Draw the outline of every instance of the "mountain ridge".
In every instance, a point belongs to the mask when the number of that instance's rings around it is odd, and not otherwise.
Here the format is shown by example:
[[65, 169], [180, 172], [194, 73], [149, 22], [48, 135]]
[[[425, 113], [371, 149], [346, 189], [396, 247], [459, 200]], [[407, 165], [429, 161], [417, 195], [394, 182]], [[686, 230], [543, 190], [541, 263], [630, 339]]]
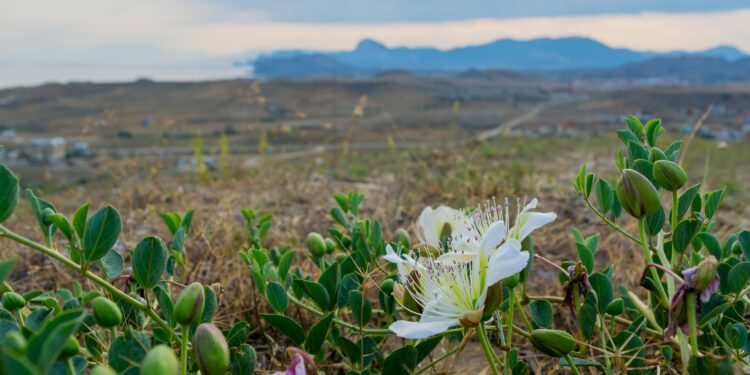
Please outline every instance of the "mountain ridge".
[[731, 63], [749, 57], [745, 53], [732, 46], [721, 45], [703, 51], [693, 52], [678, 51], [666, 52], [638, 51], [624, 48], [614, 48], [591, 38], [580, 37], [540, 38], [527, 40], [499, 39], [489, 43], [465, 46], [444, 50], [428, 47], [411, 48], [407, 47], [388, 47], [373, 39], [362, 39], [352, 51], [322, 52], [297, 50], [273, 52], [243, 63], [254, 67], [254, 74], [260, 78], [270, 79], [371, 76], [385, 71], [400, 70], [415, 73], [457, 73], [472, 70], [489, 70], [504, 69], [531, 72], [577, 71], [596, 69], [614, 69], [630, 64], [642, 63], [655, 58], [674, 58], [681, 61], [686, 57], [717, 57]]

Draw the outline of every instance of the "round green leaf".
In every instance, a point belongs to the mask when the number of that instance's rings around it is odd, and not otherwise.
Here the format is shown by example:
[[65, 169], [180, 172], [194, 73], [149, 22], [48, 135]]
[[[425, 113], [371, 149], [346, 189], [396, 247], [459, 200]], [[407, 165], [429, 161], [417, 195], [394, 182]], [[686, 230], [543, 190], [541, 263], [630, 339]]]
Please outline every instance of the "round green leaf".
[[529, 308], [532, 320], [538, 327], [545, 328], [550, 328], [552, 324], [553, 320], [553, 311], [552, 306], [550, 302], [546, 300], [532, 300], [529, 304]]
[[269, 304], [275, 312], [280, 313], [284, 313], [288, 306], [288, 298], [286, 290], [277, 282], [269, 282], [266, 293], [266, 297]]
[[[145, 289], [151, 289], [160, 281], [162, 275], [166, 269], [168, 256], [168, 252], [165, 244], [159, 237], [146, 237], [138, 243], [134, 251], [132, 261], [133, 275], [137, 282]], [[91, 221], [87, 227], [87, 232], [91, 225]]]
[[121, 229], [121, 218], [119, 212], [111, 206], [107, 206], [98, 210], [88, 221], [85, 228], [83, 242], [85, 260], [90, 263], [98, 260], [105, 256], [110, 249], [114, 246], [119, 236]]
[[305, 340], [305, 334], [303, 328], [291, 318], [282, 315], [272, 314], [262, 314], [260, 315], [275, 328], [283, 333], [295, 344], [299, 346], [302, 346]]
[[12, 215], [18, 203], [19, 197], [19, 183], [18, 179], [8, 168], [3, 165], [0, 165], [0, 223], [2, 223]]

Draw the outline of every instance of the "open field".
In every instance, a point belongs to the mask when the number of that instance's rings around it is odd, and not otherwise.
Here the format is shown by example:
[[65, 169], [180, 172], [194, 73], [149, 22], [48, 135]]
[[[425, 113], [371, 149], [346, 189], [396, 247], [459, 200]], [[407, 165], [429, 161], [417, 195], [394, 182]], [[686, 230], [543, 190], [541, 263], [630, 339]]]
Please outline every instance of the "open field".
[[[611, 162], [620, 144], [612, 133], [623, 126], [619, 117], [631, 113], [662, 117], [669, 132], [662, 142], [680, 137], [678, 127], [692, 124], [710, 103], [715, 107], [704, 128], [741, 130], [750, 107], [746, 86], [708, 87], [596, 88], [553, 82], [530, 82], [521, 77], [442, 79], [403, 77], [384, 77], [369, 81], [305, 82], [258, 82], [162, 83], [52, 85], [0, 91], [0, 97], [14, 97], [12, 102], [0, 107], [0, 123], [24, 137], [58, 136], [89, 142], [96, 156], [78, 162], [71, 158], [52, 164], [11, 161], [24, 186], [30, 186], [67, 215], [85, 201], [113, 204], [123, 215], [122, 247], [133, 248], [140, 237], [153, 234], [169, 237], [159, 213], [195, 208], [194, 227], [185, 247], [189, 266], [177, 279], [222, 284], [225, 290], [217, 321], [222, 329], [243, 318], [253, 326], [251, 339], [259, 353], [259, 368], [283, 368], [283, 354], [259, 321], [249, 273], [236, 254], [248, 244], [240, 208], [256, 208], [275, 215], [267, 244], [287, 243], [299, 250], [296, 264], [305, 265], [304, 237], [311, 231], [322, 232], [333, 223], [327, 215], [334, 193], [352, 191], [364, 193], [363, 215], [383, 221], [387, 239], [400, 227], [414, 234], [414, 222], [423, 207], [445, 204], [457, 207], [474, 206], [493, 198], [539, 198], [541, 211], [556, 211], [560, 218], [534, 235], [537, 251], [555, 262], [573, 257], [576, 251], [571, 229], [575, 227], [589, 235], [605, 228], [583, 205], [570, 185], [581, 163], [613, 181], [617, 169]], [[724, 141], [696, 138], [691, 144], [684, 164], [690, 176], [702, 176], [704, 192], [727, 185], [728, 189], [716, 230], [721, 240], [729, 231], [750, 227], [750, 142], [746, 139]], [[12, 283], [28, 289], [67, 287], [77, 277], [50, 260], [3, 241], [0, 258], [18, 254], [20, 261]], [[602, 265], [614, 264], [617, 270], [615, 282], [636, 289], [643, 267], [636, 246], [606, 231], [595, 262]], [[560, 294], [556, 270], [535, 264], [533, 294]], [[5, 225], [29, 237], [39, 237], [29, 208], [25, 207]], [[178, 168], [179, 162], [197, 157], [196, 152], [225, 163], [201, 176], [189, 165]], [[477, 346], [469, 346], [454, 370], [471, 373], [482, 371], [471, 358], [483, 355]], [[313, 320], [304, 311], [293, 312], [307, 329]], [[553, 370], [557, 364], [539, 361], [537, 371]], [[227, 134], [228, 150], [220, 151], [220, 135]], [[561, 309], [556, 316], [560, 324], [571, 323]], [[194, 148], [195, 134], [202, 134], [203, 146]], [[361, 117], [352, 113], [365, 97]], [[635, 223], [624, 220], [624, 227], [635, 232]], [[555, 131], [540, 134], [543, 125]]]

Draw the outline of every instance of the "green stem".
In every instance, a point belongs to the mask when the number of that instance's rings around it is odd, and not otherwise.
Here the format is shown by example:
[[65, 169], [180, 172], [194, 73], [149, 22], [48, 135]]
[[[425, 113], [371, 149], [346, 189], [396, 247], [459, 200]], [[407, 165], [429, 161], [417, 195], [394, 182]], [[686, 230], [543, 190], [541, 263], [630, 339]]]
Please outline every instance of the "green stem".
[[698, 337], [697, 331], [696, 310], [697, 306], [696, 295], [694, 292], [691, 292], [686, 294], [687, 302], [687, 308], [689, 332], [689, 338], [692, 356], [699, 356], [700, 354], [698, 348], [697, 335]]
[[480, 323], [477, 328], [478, 335], [482, 346], [493, 374], [496, 375], [501, 375], [498, 369], [496, 363], [497, 359], [489, 341], [484, 325], [484, 323]]
[[181, 349], [180, 353], [181, 367], [181, 375], [187, 375], [187, 357], [188, 347], [189, 327], [186, 325], [182, 325], [182, 330]]
[[[511, 290], [509, 295], [510, 301], [508, 312], [506, 316], [507, 334], [507, 347], [512, 349], [512, 340], [514, 324], [513, 323], [515, 313], [514, 311], [515, 301], [514, 303], [515, 297], [515, 291]], [[504, 369], [505, 367], [505, 373], [510, 373], [511, 369], [509, 367], [508, 359], [506, 354], [506, 359]]]
[[68, 375], [77, 375], [77, 371], [75, 369], [73, 362], [72, 357], [66, 361], [66, 367]]
[[571, 369], [575, 375], [581, 375], [581, 374], [575, 365], [573, 361], [571, 356], [568, 354], [567, 354], [564, 356]]
[[610, 220], [595, 207], [590, 202], [586, 197], [584, 200], [588, 206], [603, 222], [622, 234], [629, 239], [635, 242], [640, 242], [637, 238], [627, 231]]
[[[639, 234], [641, 245], [642, 245], [643, 253], [646, 263], [653, 263], [650, 253], [650, 247], [647, 241], [647, 236], [645, 226], [645, 221], [639, 218], [638, 223]], [[648, 267], [654, 280], [655, 285], [660, 296], [663, 306], [669, 306], [669, 299], [664, 289], [659, 276], [656, 269], [652, 267]]]
[[42, 253], [60, 262], [70, 269], [82, 275], [120, 299], [141, 310], [154, 320], [157, 324], [172, 336], [174, 334], [169, 324], [158, 316], [157, 312], [150, 308], [146, 303], [142, 303], [126, 293], [122, 291], [97, 275], [87, 270], [84, 272], [80, 266], [72, 260], [66, 257], [62, 254], [50, 248], [35, 242], [12, 231], [0, 224], [0, 237], [5, 237]]
[[[288, 297], [294, 303], [300, 307], [315, 314], [319, 316], [324, 316], [325, 314], [316, 308], [308, 305], [304, 303], [295, 297], [290, 294]], [[394, 333], [388, 329], [373, 329], [363, 328], [361, 332], [363, 333], [381, 335], [388, 334]], [[333, 322], [343, 327], [359, 331], [360, 327], [356, 325], [334, 318]]]
[[533, 330], [533, 327], [530, 321], [522, 307], [518, 298], [514, 298], [514, 301], [524, 322], [526, 326], [529, 330]]

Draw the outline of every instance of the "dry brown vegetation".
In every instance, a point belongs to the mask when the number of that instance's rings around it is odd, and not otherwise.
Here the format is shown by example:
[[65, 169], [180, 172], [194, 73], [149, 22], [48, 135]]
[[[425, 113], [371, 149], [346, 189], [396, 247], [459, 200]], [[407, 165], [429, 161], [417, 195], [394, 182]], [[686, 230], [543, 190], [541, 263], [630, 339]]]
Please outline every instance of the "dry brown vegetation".
[[[386, 151], [324, 153], [293, 160], [261, 160], [257, 167], [246, 169], [235, 167], [230, 177], [201, 179], [194, 174], [176, 175], [154, 160], [135, 160], [108, 164], [106, 173], [84, 184], [44, 196], [65, 213], [72, 213], [79, 204], [88, 201], [112, 204], [120, 210], [123, 220], [122, 245], [131, 249], [139, 237], [154, 234], [169, 237], [158, 213], [194, 208], [196, 212], [191, 236], [186, 246], [188, 265], [178, 276], [178, 280], [196, 280], [208, 284], [219, 282], [225, 288], [217, 321], [222, 328], [239, 319], [247, 319], [254, 328], [253, 339], [260, 354], [260, 369], [281, 368], [274, 337], [264, 334], [263, 325], [254, 314], [256, 302], [249, 275], [236, 253], [247, 243], [240, 208], [256, 208], [274, 214], [274, 223], [267, 240], [269, 245], [288, 244], [298, 249], [297, 264], [306, 268], [303, 238], [310, 231], [324, 232], [332, 223], [327, 214], [336, 192], [356, 191], [365, 194], [361, 215], [382, 220], [387, 238], [399, 227], [408, 228], [425, 205], [473, 206], [493, 197], [539, 197], [542, 209], [558, 212], [558, 220], [540, 231], [535, 237], [537, 252], [556, 262], [575, 257], [571, 228], [577, 227], [587, 235], [602, 231], [602, 241], [595, 259], [598, 268], [613, 264], [617, 269], [615, 282], [635, 290], [643, 268], [636, 246], [608, 232], [574, 195], [570, 182], [582, 162], [602, 175], [612, 177], [616, 167], [609, 164], [617, 141], [610, 137], [582, 138], [528, 140], [517, 138], [475, 144], [453, 149], [394, 149]], [[730, 190], [724, 206], [731, 209], [722, 213], [720, 234], [749, 224], [748, 194], [740, 187], [748, 186], [750, 158], [746, 144], [730, 144], [728, 148], [717, 149], [714, 143], [700, 141], [693, 144], [686, 166], [704, 176], [707, 190], [729, 182]], [[11, 281], [22, 289], [68, 287], [75, 276], [43, 256], [3, 240], [0, 257], [16, 255], [21, 259]], [[532, 271], [531, 294], [559, 294], [557, 271], [538, 262]], [[36, 229], [29, 210], [26, 206], [6, 226], [34, 238]], [[472, 359], [482, 355], [479, 349], [470, 346], [457, 362], [455, 370], [470, 373], [482, 371]], [[561, 309], [555, 317], [560, 324], [570, 319]], [[306, 327], [311, 323], [302, 312], [296, 312]], [[539, 362], [549, 370], [556, 367], [555, 363]], [[634, 229], [634, 223], [627, 223], [626, 228]]]

